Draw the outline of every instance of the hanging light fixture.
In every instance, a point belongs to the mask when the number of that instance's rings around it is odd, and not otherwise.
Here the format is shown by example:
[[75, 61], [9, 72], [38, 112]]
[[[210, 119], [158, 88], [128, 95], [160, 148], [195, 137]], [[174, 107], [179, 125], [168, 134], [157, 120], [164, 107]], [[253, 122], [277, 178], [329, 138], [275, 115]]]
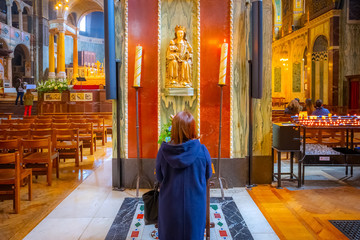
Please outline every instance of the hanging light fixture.
[[65, 11], [69, 10], [69, 4], [68, 6], [69, 0], [58, 0], [55, 6], [55, 9], [58, 10], [65, 10]]

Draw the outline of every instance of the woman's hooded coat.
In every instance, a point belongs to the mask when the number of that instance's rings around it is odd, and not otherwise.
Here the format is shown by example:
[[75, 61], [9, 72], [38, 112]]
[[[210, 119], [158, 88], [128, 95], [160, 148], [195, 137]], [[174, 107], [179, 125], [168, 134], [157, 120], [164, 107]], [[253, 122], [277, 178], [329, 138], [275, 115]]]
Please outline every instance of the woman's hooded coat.
[[206, 183], [208, 178], [212, 175], [211, 160], [209, 153], [205, 146], [197, 140], [190, 140], [181, 144], [176, 144], [163, 143], [160, 148], [157, 156], [156, 165], [156, 175], [158, 180], [161, 184], [159, 202], [159, 216], [158, 220], [159, 230], [159, 239], [164, 240], [197, 240], [204, 239], [204, 233], [206, 218]]

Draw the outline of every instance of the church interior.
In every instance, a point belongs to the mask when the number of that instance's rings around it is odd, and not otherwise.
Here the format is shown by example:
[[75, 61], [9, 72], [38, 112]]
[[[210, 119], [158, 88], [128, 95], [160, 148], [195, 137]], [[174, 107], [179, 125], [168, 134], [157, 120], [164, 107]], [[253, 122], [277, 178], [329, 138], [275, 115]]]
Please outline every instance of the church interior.
[[[183, 110], [191, 115], [195, 138], [187, 138], [184, 144], [198, 140], [208, 152], [212, 176], [200, 181], [203, 187], [203, 206], [192, 212], [206, 210], [203, 239], [327, 239], [360, 239], [360, 60], [360, 0], [51, 0], [0, 0], [0, 239], [132, 239], [161, 239], [161, 221], [149, 222], [149, 208], [145, 195], [157, 192], [156, 216], [160, 219], [161, 202], [166, 197], [160, 193], [174, 177], [159, 179], [158, 167], [164, 145], [175, 146], [176, 119]], [[175, 225], [187, 234], [191, 231], [178, 220]], [[185, 203], [184, 212], [188, 213], [197, 203]], [[188, 239], [176, 233], [168, 239]], [[202, 159], [197, 152], [193, 158]], [[190, 188], [200, 184], [193, 181]], [[181, 188], [172, 190], [178, 194]]]

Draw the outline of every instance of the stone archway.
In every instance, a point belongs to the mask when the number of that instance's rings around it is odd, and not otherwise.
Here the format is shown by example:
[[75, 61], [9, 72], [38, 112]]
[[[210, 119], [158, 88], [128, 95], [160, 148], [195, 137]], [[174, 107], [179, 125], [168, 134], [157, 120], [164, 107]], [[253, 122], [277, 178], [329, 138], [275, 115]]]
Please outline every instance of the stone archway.
[[0, 1], [0, 22], [7, 24], [7, 8], [6, 1]]
[[12, 5], [11, 9], [12, 27], [20, 29], [19, 28], [19, 16], [20, 16], [19, 12], [20, 6], [18, 2], [14, 1]]
[[5, 39], [0, 38], [0, 49], [5, 49], [9, 50], [9, 48], [7, 42], [6, 43]]
[[11, 83], [12, 75], [12, 60], [13, 54], [6, 40], [1, 38], [0, 39], [0, 51], [4, 52], [0, 55], [0, 58], [2, 58], [2, 63], [4, 70], [3, 68], [3, 73], [1, 77], [4, 81], [4, 86], [10, 86], [11, 88], [12, 81]]
[[32, 27], [32, 21], [31, 12], [30, 8], [26, 7], [24, 7], [22, 14], [22, 18], [23, 18], [22, 22], [23, 26], [23, 31], [30, 33], [31, 33], [33, 28]]
[[29, 50], [25, 45], [21, 44], [19, 44], [14, 48], [14, 52], [13, 54], [14, 56], [12, 60], [12, 82], [14, 86], [14, 80], [18, 78], [23, 78], [32, 76], [31, 75], [31, 67], [30, 54]]

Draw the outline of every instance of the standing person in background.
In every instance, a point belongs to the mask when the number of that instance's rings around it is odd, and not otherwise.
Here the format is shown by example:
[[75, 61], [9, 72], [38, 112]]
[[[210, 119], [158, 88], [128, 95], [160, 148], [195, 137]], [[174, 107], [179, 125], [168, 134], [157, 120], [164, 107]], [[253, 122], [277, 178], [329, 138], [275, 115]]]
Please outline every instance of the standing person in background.
[[212, 176], [211, 159], [209, 153], [205, 146], [198, 141], [198, 136], [196, 132], [196, 124], [193, 116], [187, 111], [179, 112], [173, 119], [171, 133], [171, 142], [163, 142], [158, 152], [156, 162], [156, 176], [161, 185], [160, 186], [158, 221], [159, 239], [164, 240], [203, 240], [206, 221], [206, 194], [207, 180]]
[[15, 88], [16, 88], [17, 93], [16, 102], [15, 100], [15, 104], [16, 106], [20, 97], [20, 105], [23, 105], [23, 99], [25, 87], [24, 86], [24, 82], [23, 84], [22, 79], [18, 78], [16, 82]]
[[25, 107], [24, 116], [27, 116], [27, 112], [28, 112], [28, 116], [31, 116], [32, 107], [33, 105], [34, 95], [32, 94], [30, 89], [27, 89], [25, 96], [24, 94], [24, 99]]
[[313, 115], [320, 116], [324, 115], [328, 115], [330, 112], [329, 110], [323, 107], [323, 104], [321, 99], [319, 99], [317, 100], [315, 105], [316, 109], [312, 114]]
[[304, 107], [303, 111], [307, 111], [308, 116], [309, 115], [313, 115], [311, 114], [313, 113], [315, 109], [311, 99], [309, 98], [305, 100], [305, 109]]

